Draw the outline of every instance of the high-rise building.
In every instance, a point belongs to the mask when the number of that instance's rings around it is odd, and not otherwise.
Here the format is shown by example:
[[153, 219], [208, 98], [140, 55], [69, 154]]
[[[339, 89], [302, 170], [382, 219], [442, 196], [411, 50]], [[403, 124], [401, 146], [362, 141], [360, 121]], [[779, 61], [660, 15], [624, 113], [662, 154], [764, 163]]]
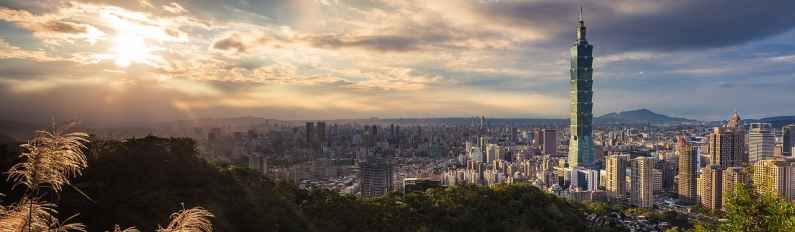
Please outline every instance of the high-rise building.
[[264, 156], [264, 155], [257, 153], [252, 153], [254, 154], [249, 154], [248, 158], [248, 167], [253, 170], [255, 170], [261, 173], [267, 174], [268, 170], [267, 160]]
[[703, 168], [698, 178], [698, 186], [697, 191], [699, 198], [699, 204], [704, 208], [715, 211], [721, 209], [722, 197], [722, 171], [720, 165], [710, 165], [710, 166]]
[[317, 139], [316, 142], [319, 144], [317, 145], [324, 144], [327, 142], [326, 125], [326, 123], [324, 122], [317, 122], [316, 125], [316, 135], [315, 135]]
[[734, 193], [736, 188], [741, 185], [745, 186], [749, 186], [751, 183], [751, 179], [749, 174], [747, 170], [743, 167], [728, 167], [722, 171], [722, 200], [721, 202], [723, 206], [727, 205], [728, 200], [732, 197]]
[[693, 204], [692, 203], [697, 203], [696, 186], [698, 163], [698, 155], [697, 148], [688, 142], [684, 136], [677, 136], [676, 152], [678, 157], [678, 186], [677, 190], [680, 201]]
[[[543, 134], [541, 130], [537, 128], [533, 130], [533, 145], [537, 148], [541, 149], [542, 147], [541, 148], [543, 141]], [[543, 150], [542, 151], [543, 153]]]
[[383, 196], [393, 190], [393, 172], [391, 164], [388, 160], [377, 157], [370, 157], [365, 161], [359, 163], [359, 175], [360, 181], [361, 197], [366, 198], [378, 197]]
[[546, 155], [556, 156], [557, 154], [558, 137], [557, 130], [555, 129], [544, 129], [543, 132], [543, 153]]
[[306, 122], [305, 127], [305, 129], [306, 143], [311, 144], [315, 141], [314, 140], [313, 138], [315, 134], [314, 123], [312, 122]]
[[786, 156], [793, 156], [793, 147], [795, 147], [795, 124], [789, 124], [791, 125], [787, 125], [782, 128], [783, 139], [782, 143], [783, 155]]
[[748, 163], [748, 158], [745, 152], [745, 134], [742, 125], [742, 121], [736, 111], [734, 112], [726, 125], [714, 128], [713, 131], [709, 136], [708, 152], [711, 164], [716, 165], [720, 165], [721, 167], [740, 166], [744, 165]]
[[653, 194], [662, 193], [663, 189], [663, 173], [661, 169], [653, 169], [652, 172], [652, 190]]
[[487, 129], [487, 124], [486, 120], [485, 115], [482, 114], [480, 118], [480, 120], [479, 129], [481, 133], [485, 133], [485, 132]]
[[577, 28], [577, 38], [575, 43], [570, 50], [571, 54], [570, 81], [570, 124], [569, 165], [573, 167], [583, 166], [587, 167], [593, 164], [592, 115], [593, 102], [592, 101], [593, 93], [592, 89], [593, 81], [592, 77], [593, 47], [586, 39], [586, 29], [581, 13]]
[[638, 157], [631, 160], [631, 181], [630, 196], [631, 204], [643, 208], [652, 208], [654, 201], [653, 192], [654, 188], [653, 185], [654, 181], [653, 174], [653, 168], [655, 161], [655, 159], [651, 157]]
[[759, 160], [763, 160], [770, 159], [773, 157], [775, 145], [775, 135], [772, 129], [772, 125], [768, 123], [751, 123], [748, 137], [749, 141], [748, 140], [749, 162], [752, 164]]
[[486, 150], [486, 163], [491, 163], [496, 160], [501, 158], [500, 155], [501, 151], [501, 147], [499, 145], [495, 144], [488, 144]]
[[629, 155], [609, 155], [606, 160], [606, 170], [607, 174], [605, 182], [607, 192], [610, 197], [617, 198], [624, 198], [626, 195], [626, 170], [629, 160]]
[[788, 201], [792, 201], [795, 194], [793, 183], [794, 168], [795, 162], [788, 160], [763, 160], [753, 164], [753, 184], [755, 191], [761, 194], [770, 194], [772, 195]]

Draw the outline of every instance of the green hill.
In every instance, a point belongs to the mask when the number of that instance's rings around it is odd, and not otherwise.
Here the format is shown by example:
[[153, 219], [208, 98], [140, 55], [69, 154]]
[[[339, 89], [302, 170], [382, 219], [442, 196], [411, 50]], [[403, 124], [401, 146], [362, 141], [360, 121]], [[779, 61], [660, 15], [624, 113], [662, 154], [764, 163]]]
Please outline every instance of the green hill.
[[[69, 189], [56, 196], [49, 194], [44, 198], [57, 203], [61, 217], [80, 213], [75, 220], [86, 224], [89, 231], [102, 231], [110, 229], [114, 224], [137, 227], [143, 231], [153, 231], [158, 224], [166, 224], [170, 213], [185, 207], [203, 206], [216, 215], [213, 221], [216, 231], [584, 231], [588, 229], [581, 208], [527, 185], [502, 185], [491, 188], [471, 186], [430, 190], [403, 196], [397, 194], [374, 200], [362, 200], [349, 195], [342, 195], [328, 191], [309, 191], [297, 189], [293, 184], [276, 183], [247, 169], [226, 165], [209, 163], [197, 157], [195, 144], [191, 139], [147, 137], [122, 141], [97, 141], [89, 144], [89, 168], [73, 183], [94, 200], [88, 199], [76, 191]], [[3, 155], [1, 168], [8, 169], [18, 153], [15, 145], [3, 145], [0, 149]], [[0, 192], [8, 193], [6, 200], [12, 201], [20, 195], [19, 190], [11, 192], [7, 183], [3, 182]]]

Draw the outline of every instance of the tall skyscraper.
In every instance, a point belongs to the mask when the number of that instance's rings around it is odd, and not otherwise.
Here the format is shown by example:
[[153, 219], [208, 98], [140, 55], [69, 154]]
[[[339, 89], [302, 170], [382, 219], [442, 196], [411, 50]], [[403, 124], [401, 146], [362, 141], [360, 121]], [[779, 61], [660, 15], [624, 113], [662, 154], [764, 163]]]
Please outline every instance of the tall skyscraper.
[[558, 137], [557, 130], [555, 129], [544, 129], [543, 132], [543, 153], [546, 155], [556, 156], [557, 154]]
[[698, 180], [698, 186], [697, 190], [699, 198], [700, 205], [705, 208], [713, 211], [721, 209], [722, 197], [722, 168], [718, 165], [710, 165], [710, 166], [703, 168]]
[[305, 127], [305, 131], [306, 141], [308, 144], [312, 144], [314, 140], [313, 138], [315, 134], [314, 125], [314, 123], [312, 122], [306, 122]]
[[624, 198], [626, 195], [626, 170], [628, 163], [629, 159], [629, 155], [609, 155], [606, 160], [606, 175], [605, 181], [606, 189], [611, 198]]
[[752, 164], [759, 160], [771, 159], [773, 156], [775, 145], [775, 135], [772, 129], [772, 125], [768, 123], [751, 123], [748, 137], [749, 141], [748, 140], [749, 162]]
[[697, 161], [698, 155], [697, 148], [688, 142], [684, 136], [677, 136], [676, 152], [678, 157], [678, 187], [677, 189], [679, 200], [687, 203], [697, 203], [696, 187], [697, 173], [698, 166]]
[[320, 144], [324, 144], [327, 142], [326, 123], [324, 122], [317, 122], [316, 125], [316, 132], [317, 142]]
[[755, 191], [761, 194], [769, 194], [778, 197], [787, 201], [795, 200], [795, 186], [793, 186], [793, 175], [795, 175], [795, 162], [783, 160], [763, 160], [753, 164], [753, 184]]
[[748, 163], [748, 158], [745, 152], [745, 136], [742, 121], [736, 111], [734, 112], [726, 125], [714, 128], [713, 131], [709, 136], [708, 153], [710, 157], [711, 164], [716, 165], [720, 165], [721, 167], [740, 166], [744, 165]]
[[789, 124], [791, 125], [787, 125], [782, 128], [783, 136], [782, 146], [784, 156], [793, 156], [793, 147], [795, 147], [795, 124]]
[[577, 40], [570, 50], [571, 54], [570, 83], [570, 105], [571, 109], [570, 116], [570, 131], [571, 135], [569, 147], [569, 166], [576, 167], [582, 166], [587, 167], [592, 165], [593, 161], [592, 118], [592, 110], [593, 106], [592, 99], [593, 94], [592, 87], [593, 82], [592, 77], [592, 65], [593, 59], [592, 55], [593, 47], [586, 39], [586, 28], [582, 16], [582, 8], [577, 29]]
[[645, 208], [652, 208], [654, 201], [653, 193], [654, 187], [653, 167], [655, 162], [655, 159], [651, 157], [638, 157], [631, 160], [631, 180], [630, 199], [632, 204], [638, 207]]

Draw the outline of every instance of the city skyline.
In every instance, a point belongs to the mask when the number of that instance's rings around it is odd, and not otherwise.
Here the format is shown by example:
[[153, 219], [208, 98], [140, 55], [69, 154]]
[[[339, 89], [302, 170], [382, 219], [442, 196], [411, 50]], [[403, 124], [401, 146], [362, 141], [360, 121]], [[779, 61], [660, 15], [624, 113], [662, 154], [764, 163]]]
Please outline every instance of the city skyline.
[[483, 0], [432, 1], [412, 0], [238, 0], [234, 1], [148, 0], [43, 0], [0, 2], [0, 12], [0, 138], [0, 167], [5, 167], [6, 182], [0, 182], [0, 230], [9, 231], [137, 231], [497, 231], [795, 231], [795, 48], [795, 2], [681, 1]]
[[[568, 111], [567, 52], [581, 1], [460, 1], [439, 3], [374, 1], [370, 2], [306, 1], [219, 3], [201, 3], [185, 1], [97, 1], [53, 2], [22, 1], [0, 3], [0, 31], [2, 35], [0, 65], [0, 103], [9, 107], [2, 119], [46, 121], [50, 118], [105, 122], [162, 121], [179, 119], [251, 116], [281, 119], [394, 118], [461, 117], [484, 114], [494, 118], [565, 118]], [[786, 12], [787, 6], [764, 3], [749, 8], [742, 3], [715, 3], [708, 1], [680, 3], [637, 2], [583, 3], [592, 33], [588, 35], [601, 45], [595, 50], [594, 115], [646, 107], [664, 114], [703, 120], [721, 120], [735, 109], [750, 118], [795, 114], [793, 101], [795, 47], [790, 43], [795, 37], [792, 22], [795, 16]]]

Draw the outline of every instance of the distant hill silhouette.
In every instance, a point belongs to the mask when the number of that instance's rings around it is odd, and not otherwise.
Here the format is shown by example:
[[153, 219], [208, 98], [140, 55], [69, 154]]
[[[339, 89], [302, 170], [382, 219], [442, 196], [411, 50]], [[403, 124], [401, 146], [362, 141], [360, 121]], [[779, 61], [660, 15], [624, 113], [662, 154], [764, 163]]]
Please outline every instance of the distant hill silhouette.
[[661, 124], [680, 123], [697, 122], [696, 120], [686, 119], [685, 118], [673, 117], [653, 112], [647, 109], [635, 110], [609, 113], [595, 118], [594, 122], [598, 124]]
[[1, 137], [0, 141], [7, 142], [7, 140], [16, 141], [23, 141], [27, 140], [31, 136], [31, 132], [36, 131], [34, 130], [44, 129], [44, 125], [38, 125], [30, 123], [17, 121], [5, 120], [0, 120], [0, 137]]
[[[58, 210], [66, 215], [79, 214], [74, 220], [85, 224], [88, 231], [102, 231], [115, 225], [135, 226], [142, 231], [154, 231], [156, 224], [164, 225], [170, 213], [183, 207], [202, 206], [216, 215], [212, 220], [215, 231], [326, 231], [330, 232], [369, 231], [597, 231], [599, 225], [589, 225], [586, 219], [587, 209], [541, 190], [528, 184], [485, 186], [460, 186], [448, 188], [436, 188], [404, 195], [395, 193], [376, 199], [363, 199], [347, 194], [340, 194], [326, 190], [302, 190], [293, 183], [275, 181], [253, 170], [232, 165], [208, 162], [199, 158], [195, 141], [185, 138], [161, 138], [149, 136], [144, 138], [132, 138], [121, 141], [97, 140], [88, 144], [88, 166], [80, 177], [72, 183], [93, 200], [71, 189], [66, 189], [57, 196]], [[0, 144], [0, 170], [6, 170], [15, 163], [20, 148], [15, 144]], [[10, 182], [0, 181], [0, 193], [7, 194], [2, 199], [13, 201], [21, 197], [22, 191], [12, 191]]]
[[795, 115], [790, 115], [792, 116], [781, 116], [769, 117], [758, 119], [751, 119], [743, 120], [747, 123], [753, 123], [758, 122], [767, 123], [771, 123], [773, 127], [778, 128], [791, 124], [795, 124]]

